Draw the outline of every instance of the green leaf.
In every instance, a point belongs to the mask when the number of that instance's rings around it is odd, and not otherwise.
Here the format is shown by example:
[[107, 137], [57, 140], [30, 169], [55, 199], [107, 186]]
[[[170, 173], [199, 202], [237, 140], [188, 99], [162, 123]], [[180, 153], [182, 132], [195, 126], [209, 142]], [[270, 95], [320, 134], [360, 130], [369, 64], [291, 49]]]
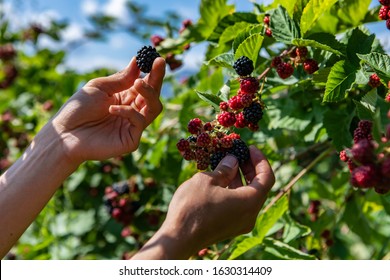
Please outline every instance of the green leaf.
[[347, 23], [355, 27], [360, 25], [363, 21], [365, 19], [367, 12], [368, 14], [370, 4], [373, 0], [343, 0], [343, 5], [339, 5], [341, 6], [338, 10], [337, 14], [340, 19], [345, 23]]
[[358, 69], [353, 66], [344, 60], [343, 60], [338, 62], [332, 67], [328, 77], [328, 80], [326, 84], [325, 94], [323, 100], [325, 102], [337, 102], [342, 100], [346, 98], [349, 90], [350, 90], [354, 83], [356, 78], [356, 74]]
[[317, 259], [313, 256], [305, 253], [292, 247], [287, 244], [277, 240], [271, 238], [267, 238], [264, 240], [265, 250], [265, 251], [281, 259], [290, 260], [312, 260]]
[[[337, 43], [337, 41], [333, 35], [326, 33], [320, 33], [325, 35], [321, 38], [323, 39], [332, 37], [335, 41], [321, 43], [315, 40], [303, 39], [297, 38], [299, 39], [294, 39], [292, 42], [293, 45], [300, 46], [309, 46], [314, 48], [315, 49], [320, 49], [331, 52], [340, 56], [344, 56], [343, 52], [342, 51], [335, 48], [330, 44], [332, 44], [336, 41]], [[338, 48], [342, 48], [342, 47], [341, 43], [338, 47]]]
[[253, 26], [253, 24], [245, 22], [238, 22], [233, 25], [226, 27], [226, 28], [220, 36], [219, 39], [218, 43], [221, 44], [223, 44], [231, 41], [236, 39], [238, 34], [242, 32], [242, 30], [246, 30], [248, 28]]
[[362, 119], [373, 120], [374, 115], [377, 101], [377, 89], [373, 89], [363, 97], [360, 101], [354, 100], [354, 102], [356, 106], [357, 112], [359, 119]]
[[227, 68], [232, 68], [232, 66], [234, 63], [234, 54], [232, 53], [224, 53], [213, 58], [205, 63], [207, 65], [213, 65], [222, 67]]
[[352, 141], [352, 137], [349, 131], [351, 122], [354, 115], [346, 110], [347, 109], [341, 110], [333, 110], [329, 109], [324, 115], [324, 119], [323, 122], [326, 129], [328, 135], [333, 141], [334, 146], [339, 150], [341, 150], [347, 147], [351, 146]]
[[196, 27], [199, 32], [204, 38], [208, 38], [213, 32], [219, 21], [234, 10], [234, 5], [227, 5], [227, 0], [202, 0], [200, 6], [200, 18]]
[[271, 16], [270, 26], [272, 33], [273, 38], [278, 41], [283, 43], [290, 44], [296, 38], [300, 38], [300, 34], [299, 29], [296, 23], [289, 15], [287, 11], [284, 7], [280, 6], [275, 9], [270, 11], [270, 18]]
[[285, 215], [286, 219], [286, 223], [284, 227], [283, 236], [283, 240], [286, 244], [298, 238], [300, 238], [306, 236], [312, 232], [312, 230], [308, 227], [297, 222], [292, 218], [291, 218], [290, 214]]
[[252, 60], [254, 65], [256, 65], [259, 53], [262, 46], [262, 43], [264, 38], [262, 35], [258, 34], [254, 34], [245, 39], [238, 47], [235, 53], [235, 59], [237, 59], [242, 56], [246, 56]]
[[75, 172], [66, 180], [64, 184], [67, 189], [72, 192], [73, 191], [84, 181], [87, 175], [87, 168], [80, 168]]
[[238, 33], [235, 38], [233, 42], [233, 52], [237, 52], [236, 51], [240, 44], [246, 40], [249, 36], [256, 34], [261, 34], [261, 33], [263, 29], [263, 25], [262, 24], [258, 24], [256, 25], [252, 25], [244, 30], [244, 31]]
[[261, 214], [257, 219], [254, 231], [254, 236], [245, 238], [243, 241], [239, 242], [231, 254], [228, 259], [234, 259], [243, 254], [252, 248], [262, 243], [263, 240], [267, 233], [283, 214], [287, 211], [288, 207], [288, 196], [284, 195], [267, 211]]
[[274, 0], [273, 3], [268, 6], [267, 9], [270, 9], [277, 8], [279, 5], [284, 7], [290, 16], [292, 17], [297, 0]]
[[376, 72], [381, 78], [386, 79], [390, 79], [390, 59], [389, 55], [375, 52], [368, 54], [358, 54], [357, 56], [365, 62], [376, 71]]
[[360, 60], [358, 56], [358, 54], [369, 54], [372, 50], [375, 40], [375, 35], [373, 34], [369, 35], [364, 32], [360, 29], [359, 28], [355, 28], [352, 32], [348, 40], [347, 49], [347, 54], [349, 61], [353, 63], [356, 67], [360, 67]]
[[[237, 13], [230, 14], [224, 17], [218, 24], [211, 35], [209, 36], [208, 40], [211, 41], [216, 42], [220, 41], [220, 38], [223, 33], [225, 33], [226, 29], [233, 26], [237, 23], [246, 23], [246, 25], [249, 23], [258, 23], [257, 17], [254, 13], [242, 12], [235, 12]], [[231, 38], [234, 39], [234, 36]]]
[[206, 102], [212, 106], [217, 109], [219, 109], [219, 105], [223, 100], [219, 97], [216, 95], [208, 93], [205, 93], [195, 90], [199, 97]]
[[337, 1], [338, 0], [310, 0], [308, 4], [305, 7], [302, 13], [300, 22], [301, 32], [303, 36], [308, 32], [317, 20], [322, 14], [330, 9]]

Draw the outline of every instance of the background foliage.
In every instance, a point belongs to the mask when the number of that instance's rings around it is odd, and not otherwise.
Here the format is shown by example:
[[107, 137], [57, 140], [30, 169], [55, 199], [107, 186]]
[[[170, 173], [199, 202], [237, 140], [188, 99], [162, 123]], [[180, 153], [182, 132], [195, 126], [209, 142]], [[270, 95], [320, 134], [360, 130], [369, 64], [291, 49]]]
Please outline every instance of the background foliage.
[[[375, 36], [363, 24], [376, 21], [379, 7], [369, 10], [370, 0], [275, 0], [269, 7], [254, 3], [252, 11], [238, 12], [225, 0], [202, 0], [199, 8], [200, 16], [198, 21], [180, 31], [182, 18], [172, 13], [165, 20], [146, 18], [144, 7], [133, 2], [128, 2], [128, 9], [137, 20], [137, 26], [121, 26], [114, 18], [97, 14], [90, 18], [94, 28], [85, 32], [83, 40], [56, 51], [39, 47], [40, 36], [48, 36], [53, 40], [60, 40], [59, 32], [67, 26], [66, 22], [52, 22], [50, 28], [43, 29], [36, 22], [15, 31], [5, 19], [0, 23], [0, 45], [12, 44], [17, 56], [1, 61], [0, 81], [10, 83], [0, 89], [0, 171], [2, 172], [17, 159], [37, 132], [72, 94], [91, 78], [112, 73], [110, 68], [81, 73], [62, 67], [67, 54], [74, 46], [87, 40], [104, 40], [106, 33], [125, 30], [149, 44], [148, 39], [157, 30], [165, 30], [166, 36], [158, 47], [158, 51], [167, 58], [173, 56], [178, 61], [188, 45], [207, 43], [203, 67], [185, 79], [176, 79], [174, 70], [168, 73], [164, 89], [170, 93], [163, 97], [164, 111], [143, 135], [140, 147], [135, 153], [103, 162], [87, 161], [63, 184], [53, 198], [11, 251], [7, 258], [28, 259], [114, 259], [127, 258], [141, 247], [163, 221], [171, 197], [177, 186], [197, 172], [195, 164], [183, 161], [176, 148], [177, 140], [187, 136], [187, 122], [195, 116], [209, 122], [217, 112], [210, 104], [226, 99], [237, 92], [238, 86], [237, 77], [232, 68], [233, 61], [244, 54], [255, 62], [255, 75], [268, 74], [263, 84], [262, 98], [267, 107], [258, 132], [243, 130], [238, 131], [244, 140], [261, 148], [270, 160], [275, 171], [277, 181], [252, 232], [211, 246], [203, 257], [196, 255], [192, 258], [229, 259], [390, 259], [390, 195], [378, 195], [373, 189], [359, 190], [350, 187], [348, 166], [340, 161], [337, 152], [352, 145], [353, 131], [360, 119], [372, 119], [381, 130], [388, 121], [386, 114], [390, 107], [384, 100], [390, 75], [390, 59]], [[124, 226], [112, 219], [106, 210], [103, 200], [106, 187], [125, 180], [134, 189], [131, 198], [137, 205], [131, 225], [123, 232]], [[271, 58], [293, 46], [307, 46], [311, 57], [319, 62], [320, 70], [313, 75], [307, 75], [299, 65], [291, 77], [283, 81], [270, 66]], [[382, 85], [374, 90], [367, 85], [369, 76], [375, 71], [381, 79]], [[273, 37], [264, 36], [265, 28], [263, 21], [265, 14], [270, 14]], [[284, 195], [274, 199], [283, 188], [289, 189]], [[14, 77], [10, 79], [10, 68]]]

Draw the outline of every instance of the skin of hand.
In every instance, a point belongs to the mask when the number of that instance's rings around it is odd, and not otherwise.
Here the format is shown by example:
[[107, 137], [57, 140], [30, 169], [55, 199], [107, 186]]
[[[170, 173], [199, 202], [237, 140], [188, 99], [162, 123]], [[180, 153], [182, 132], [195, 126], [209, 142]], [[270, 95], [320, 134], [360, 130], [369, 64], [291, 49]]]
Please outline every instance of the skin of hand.
[[186, 259], [198, 251], [216, 242], [249, 232], [253, 229], [259, 212], [266, 199], [268, 193], [275, 181], [274, 173], [269, 163], [263, 154], [256, 147], [250, 146], [250, 162], [240, 167], [245, 178], [247, 185], [243, 186], [239, 173], [239, 167], [236, 158], [232, 156], [226, 156], [213, 172], [204, 172], [198, 173], [181, 185], [174, 195], [169, 207], [166, 219], [161, 227], [156, 233], [132, 259]]
[[101, 160], [131, 152], [138, 148], [140, 138], [143, 131], [158, 115], [162, 109], [162, 105], [159, 99], [163, 78], [165, 74], [165, 61], [161, 57], [155, 60], [151, 72], [142, 79], [134, 57], [127, 67], [122, 71], [110, 76], [93, 79], [69, 99], [55, 116], [43, 127], [23, 154], [5, 173], [0, 176], [0, 212], [4, 214], [0, 216], [0, 255], [2, 259], [44, 207], [64, 180], [77, 169], [82, 162], [88, 160]]
[[110, 76], [97, 78], [90, 81], [67, 101], [55, 117], [52, 123], [58, 134], [62, 137], [66, 153], [72, 161], [80, 163], [86, 160], [101, 160], [131, 152], [137, 149], [142, 132], [159, 114], [162, 110], [162, 105], [159, 98], [165, 71], [165, 61], [161, 57], [155, 60], [151, 72], [143, 78], [139, 78], [140, 73], [134, 57], [127, 67], [122, 71]]

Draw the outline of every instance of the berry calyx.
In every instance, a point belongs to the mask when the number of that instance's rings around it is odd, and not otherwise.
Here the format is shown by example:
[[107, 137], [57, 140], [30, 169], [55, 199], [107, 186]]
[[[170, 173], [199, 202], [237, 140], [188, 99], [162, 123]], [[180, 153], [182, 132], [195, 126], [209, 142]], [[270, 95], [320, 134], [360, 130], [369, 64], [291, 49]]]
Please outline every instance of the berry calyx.
[[315, 72], [319, 69], [317, 61], [316, 61], [313, 59], [306, 59], [303, 63], [303, 67], [305, 72], [309, 74], [313, 74]]
[[285, 79], [286, 79], [291, 76], [294, 72], [294, 69], [292, 65], [288, 63], [284, 62], [281, 62], [277, 67], [277, 72], [280, 78]]
[[254, 68], [253, 61], [247, 57], [245, 56], [241, 56], [238, 60], [234, 62], [233, 67], [236, 72], [239, 76], [247, 76], [251, 74], [253, 72]]
[[160, 55], [153, 46], [143, 46], [137, 53], [136, 58], [136, 62], [138, 67], [141, 71], [145, 73], [149, 73], [151, 71], [154, 60], [158, 57], [160, 57]]

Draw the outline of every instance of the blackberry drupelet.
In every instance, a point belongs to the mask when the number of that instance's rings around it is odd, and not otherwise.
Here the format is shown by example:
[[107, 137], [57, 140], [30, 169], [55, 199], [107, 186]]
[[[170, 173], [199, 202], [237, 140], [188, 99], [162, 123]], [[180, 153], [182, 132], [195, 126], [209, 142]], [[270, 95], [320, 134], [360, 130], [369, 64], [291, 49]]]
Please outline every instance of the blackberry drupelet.
[[245, 56], [241, 56], [238, 60], [234, 62], [233, 67], [236, 72], [239, 76], [246, 76], [250, 75], [253, 71], [254, 70], [253, 61], [247, 57]]
[[246, 120], [250, 123], [254, 123], [255, 124], [260, 120], [262, 119], [263, 113], [260, 103], [256, 102], [254, 102], [248, 107], [244, 108], [243, 113], [245, 120]]
[[136, 59], [137, 65], [141, 71], [145, 73], [149, 73], [151, 71], [154, 60], [158, 57], [160, 57], [160, 55], [153, 46], [143, 46], [137, 53]]
[[212, 154], [210, 158], [210, 166], [212, 170], [216, 170], [215, 169], [218, 165], [221, 160], [226, 156], [226, 152], [222, 151], [218, 151], [218, 152]]
[[249, 160], [250, 156], [249, 149], [245, 143], [245, 142], [240, 139], [234, 139], [233, 142], [233, 147], [227, 152], [233, 155], [237, 158], [239, 163], [242, 164]]

